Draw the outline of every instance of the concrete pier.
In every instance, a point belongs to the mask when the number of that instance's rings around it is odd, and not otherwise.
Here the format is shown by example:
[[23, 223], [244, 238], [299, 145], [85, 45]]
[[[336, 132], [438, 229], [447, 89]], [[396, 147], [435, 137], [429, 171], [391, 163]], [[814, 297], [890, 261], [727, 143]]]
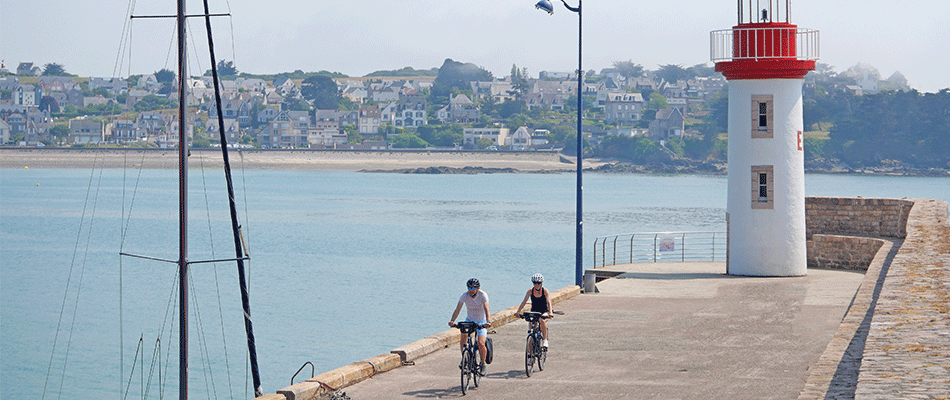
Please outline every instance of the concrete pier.
[[[525, 322], [512, 318], [513, 306], [492, 318], [505, 324], [494, 329], [495, 359], [480, 387], [470, 391], [468, 396], [488, 398], [613, 399], [824, 399], [828, 398], [885, 399], [906, 398], [947, 399], [950, 388], [950, 226], [946, 201], [907, 198], [896, 202], [857, 198], [822, 200], [816, 212], [809, 215], [810, 237], [809, 264], [841, 269], [811, 268], [805, 277], [754, 278], [726, 276], [724, 263], [626, 264], [597, 272], [610, 278], [596, 283], [600, 293], [579, 295], [577, 286], [559, 290], [554, 308], [565, 312], [549, 323], [551, 347], [545, 369], [527, 378], [524, 371]], [[341, 387], [352, 399], [429, 398], [460, 398], [457, 335], [448, 330], [367, 361], [357, 362], [261, 398], [270, 400], [309, 399]], [[907, 220], [888, 233], [869, 234], [874, 238], [859, 237], [866, 228], [853, 232], [812, 227], [819, 216], [865, 224], [868, 219], [882, 219], [882, 208], [896, 205]]]

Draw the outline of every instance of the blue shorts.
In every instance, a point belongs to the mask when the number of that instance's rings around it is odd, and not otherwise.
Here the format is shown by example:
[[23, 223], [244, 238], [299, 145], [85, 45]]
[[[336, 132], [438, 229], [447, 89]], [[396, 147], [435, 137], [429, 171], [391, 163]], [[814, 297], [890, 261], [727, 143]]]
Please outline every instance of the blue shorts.
[[[477, 336], [486, 336], [487, 338], [487, 329], [485, 328], [480, 328], [475, 332], [477, 332]], [[466, 321], [473, 322], [479, 325], [479, 326], [483, 325], [487, 323], [487, 320], [473, 321], [469, 319], [466, 318], [465, 322]]]

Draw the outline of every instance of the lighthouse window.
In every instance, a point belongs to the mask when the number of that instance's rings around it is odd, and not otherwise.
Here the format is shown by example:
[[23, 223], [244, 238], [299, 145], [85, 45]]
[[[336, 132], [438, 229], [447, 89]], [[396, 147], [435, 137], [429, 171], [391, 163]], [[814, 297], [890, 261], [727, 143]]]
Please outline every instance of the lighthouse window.
[[752, 95], [751, 123], [752, 125], [751, 134], [751, 138], [773, 138], [773, 95]]
[[751, 206], [754, 209], [773, 209], [774, 199], [774, 176], [773, 171], [774, 169], [772, 165], [759, 165], [751, 167], [752, 186]]

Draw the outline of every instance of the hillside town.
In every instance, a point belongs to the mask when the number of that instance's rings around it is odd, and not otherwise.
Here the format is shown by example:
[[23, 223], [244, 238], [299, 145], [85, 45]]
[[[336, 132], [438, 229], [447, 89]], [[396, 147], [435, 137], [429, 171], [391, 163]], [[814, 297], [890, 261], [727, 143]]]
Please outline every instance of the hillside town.
[[[394, 138], [430, 125], [459, 125], [463, 132], [449, 143], [427, 143], [421, 147], [460, 149], [517, 150], [557, 149], [564, 146], [563, 135], [553, 135], [547, 124], [527, 123], [512, 125], [512, 118], [483, 110], [517, 102], [517, 112], [570, 126], [575, 115], [578, 85], [575, 73], [542, 71], [534, 78], [513, 66], [512, 75], [488, 80], [473, 80], [449, 93], [444, 104], [434, 103], [431, 93], [438, 76], [386, 77], [333, 77], [341, 106], [321, 110], [314, 98], [303, 95], [309, 80], [284, 77], [271, 80], [233, 75], [220, 79], [224, 128], [229, 145], [270, 149], [379, 149], [416, 146], [394, 144]], [[166, 69], [152, 74], [123, 78], [57, 76], [48, 74], [63, 68], [55, 63], [42, 68], [24, 61], [11, 70], [0, 64], [0, 143], [16, 146], [90, 146], [103, 145], [173, 147], [181, 140], [175, 105], [179, 100], [175, 75]], [[702, 74], [686, 74], [669, 80], [656, 70], [630, 74], [617, 67], [585, 73], [582, 93], [585, 103], [583, 131], [593, 145], [610, 136], [643, 137], [661, 144], [666, 141], [702, 135], [687, 122], [709, 116], [708, 100], [721, 95], [727, 80], [701, 63]], [[216, 138], [219, 124], [212, 75], [189, 78], [188, 105], [195, 113], [189, 117], [189, 137], [210, 133]], [[857, 72], [838, 89], [856, 94], [878, 92], [880, 83], [906, 88], [906, 80], [898, 73], [887, 80]], [[806, 87], [815, 85], [816, 73], [806, 78]]]

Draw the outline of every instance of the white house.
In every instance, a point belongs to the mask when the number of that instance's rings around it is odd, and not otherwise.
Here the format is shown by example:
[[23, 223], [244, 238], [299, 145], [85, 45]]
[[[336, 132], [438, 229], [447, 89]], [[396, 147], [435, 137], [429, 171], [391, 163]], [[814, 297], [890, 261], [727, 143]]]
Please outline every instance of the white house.
[[530, 147], [532, 140], [532, 136], [527, 127], [522, 126], [517, 129], [514, 133], [507, 137], [504, 144], [509, 147], [513, 150], [524, 150]]
[[467, 146], [476, 147], [479, 139], [488, 139], [492, 141], [494, 145], [505, 145], [510, 131], [509, 128], [499, 127], [492, 128], [465, 128], [463, 131], [463, 143]]

